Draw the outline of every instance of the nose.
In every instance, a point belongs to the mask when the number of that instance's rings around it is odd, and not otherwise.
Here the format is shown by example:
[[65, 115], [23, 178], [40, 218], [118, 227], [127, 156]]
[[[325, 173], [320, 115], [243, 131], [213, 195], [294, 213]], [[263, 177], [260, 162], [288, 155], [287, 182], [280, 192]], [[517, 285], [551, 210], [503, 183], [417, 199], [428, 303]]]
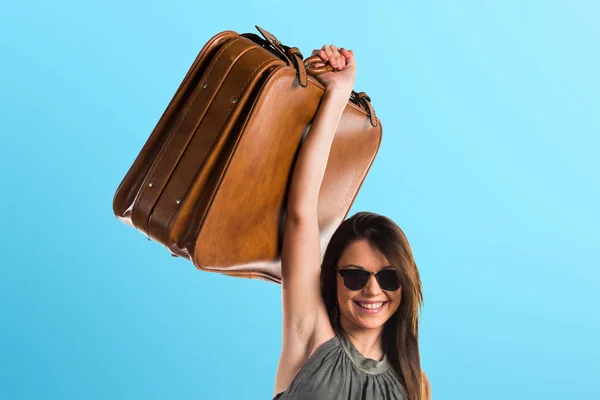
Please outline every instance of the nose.
[[374, 274], [371, 274], [367, 283], [365, 286], [364, 291], [365, 291], [367, 295], [372, 296], [379, 294], [382, 290]]

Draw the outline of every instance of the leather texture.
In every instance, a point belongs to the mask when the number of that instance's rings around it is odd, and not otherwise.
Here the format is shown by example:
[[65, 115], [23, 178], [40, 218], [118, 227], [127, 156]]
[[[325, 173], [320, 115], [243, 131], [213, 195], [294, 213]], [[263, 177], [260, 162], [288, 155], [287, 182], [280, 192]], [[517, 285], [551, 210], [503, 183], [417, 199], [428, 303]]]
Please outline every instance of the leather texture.
[[[281, 279], [280, 253], [286, 206], [286, 195], [298, 151], [320, 104], [324, 89], [314, 76], [328, 70], [324, 67], [316, 71], [311, 67], [316, 61], [313, 56], [305, 61], [297, 48], [282, 45], [273, 35], [257, 27], [262, 36], [225, 31], [212, 37], [201, 50], [151, 134], [116, 191], [113, 201], [113, 212], [118, 219], [166, 247], [174, 255], [189, 259], [198, 269], [237, 277], [256, 278], [278, 283]], [[340, 121], [333, 143], [319, 198], [318, 214], [323, 249], [338, 225], [344, 220], [378, 152], [382, 134], [381, 124], [366, 94], [353, 92]]]

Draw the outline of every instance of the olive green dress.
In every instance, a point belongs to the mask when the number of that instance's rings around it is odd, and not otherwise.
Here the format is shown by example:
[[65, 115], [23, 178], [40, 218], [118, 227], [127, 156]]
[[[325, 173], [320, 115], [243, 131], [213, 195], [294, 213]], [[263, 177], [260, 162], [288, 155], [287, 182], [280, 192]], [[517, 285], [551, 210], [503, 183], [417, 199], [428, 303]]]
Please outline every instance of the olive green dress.
[[383, 399], [390, 400], [405, 400], [405, 392], [386, 356], [382, 361], [378, 361], [364, 357], [355, 347], [345, 334], [334, 337], [321, 345], [314, 353], [296, 375], [287, 390], [275, 396], [274, 400], [375, 400]]

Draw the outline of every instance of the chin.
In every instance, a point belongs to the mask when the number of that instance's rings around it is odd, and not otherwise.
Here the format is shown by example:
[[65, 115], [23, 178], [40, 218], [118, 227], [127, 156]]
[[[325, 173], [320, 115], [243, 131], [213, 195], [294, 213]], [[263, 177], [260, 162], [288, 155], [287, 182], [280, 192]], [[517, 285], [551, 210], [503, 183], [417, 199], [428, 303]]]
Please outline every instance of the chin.
[[365, 330], [374, 330], [382, 328], [385, 324], [386, 320], [376, 321], [371, 321], [357, 320], [356, 323], [359, 327]]

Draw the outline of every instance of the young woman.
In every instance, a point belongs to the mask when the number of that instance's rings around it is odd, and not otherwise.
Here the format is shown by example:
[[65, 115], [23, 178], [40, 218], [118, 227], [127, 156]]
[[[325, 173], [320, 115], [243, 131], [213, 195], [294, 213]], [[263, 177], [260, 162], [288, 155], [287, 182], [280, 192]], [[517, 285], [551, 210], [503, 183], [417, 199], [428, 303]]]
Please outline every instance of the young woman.
[[418, 342], [418, 315], [422, 300], [421, 282], [408, 242], [400, 228], [388, 218], [370, 213], [359, 213], [343, 222], [329, 241], [321, 264], [320, 236], [317, 215], [318, 197], [335, 131], [354, 85], [356, 68], [353, 52], [331, 45], [312, 52], [335, 70], [318, 76], [325, 89], [324, 97], [301, 149], [294, 170], [290, 188], [282, 254], [283, 344], [275, 384], [275, 400], [384, 399], [426, 400], [430, 398], [429, 382], [421, 369]]

